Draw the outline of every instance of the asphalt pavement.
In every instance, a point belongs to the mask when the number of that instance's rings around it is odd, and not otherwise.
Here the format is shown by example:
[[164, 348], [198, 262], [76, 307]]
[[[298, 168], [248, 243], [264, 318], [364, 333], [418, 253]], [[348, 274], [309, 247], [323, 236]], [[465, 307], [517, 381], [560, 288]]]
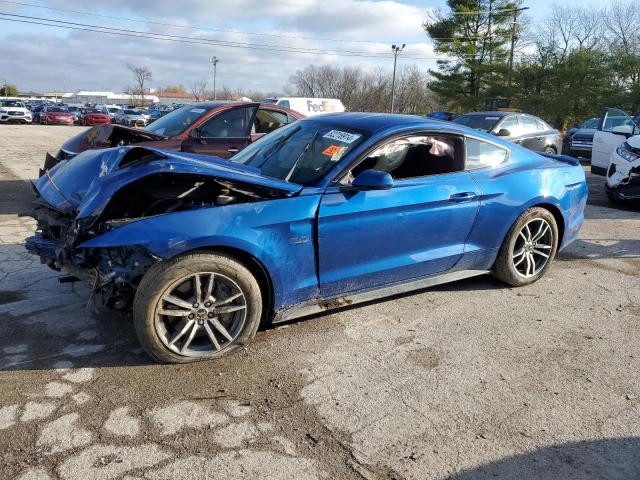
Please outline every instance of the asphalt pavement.
[[625, 479], [640, 477], [640, 206], [611, 207], [603, 193], [603, 179], [589, 174], [590, 198], [580, 238], [561, 254], [543, 280], [526, 288], [512, 289], [487, 276], [345, 309], [258, 332], [255, 341], [244, 351], [217, 361], [178, 366], [153, 364], [140, 350], [129, 316], [98, 309], [87, 303], [88, 289], [84, 283], [59, 283], [60, 274], [49, 269], [24, 250], [24, 239], [35, 231], [34, 220], [18, 215], [27, 209], [31, 189], [25, 180], [35, 178], [47, 150], [54, 154], [64, 140], [83, 127], [0, 125], [0, 479], [102, 479], [193, 480], [209, 478], [286, 479]]

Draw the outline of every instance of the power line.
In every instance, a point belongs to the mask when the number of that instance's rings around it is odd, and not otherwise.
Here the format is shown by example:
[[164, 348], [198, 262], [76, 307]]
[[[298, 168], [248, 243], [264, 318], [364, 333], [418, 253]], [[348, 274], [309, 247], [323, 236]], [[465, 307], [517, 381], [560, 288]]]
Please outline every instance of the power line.
[[[5, 3], [19, 6], [37, 8], [66, 13], [130, 22], [167, 27], [194, 30], [206, 31], [216, 33], [227, 33], [239, 35], [260, 36], [279, 38], [313, 40], [342, 43], [382, 45], [387, 45], [388, 41], [364, 40], [353, 40], [299, 35], [271, 33], [226, 29], [217, 29], [205, 27], [197, 25], [184, 25], [146, 20], [135, 19], [127, 17], [108, 15], [76, 10], [65, 9], [30, 3], [20, 2], [8, 0], [0, 0], [0, 3]], [[431, 40], [446, 41], [459, 39], [454, 37], [435, 37]], [[458, 15], [468, 14], [489, 13], [487, 12], [451, 12]], [[511, 12], [511, 9], [505, 9], [504, 12]], [[279, 3], [289, 4], [285, 2], [276, 2]], [[290, 4], [302, 6], [302, 4]], [[475, 39], [471, 37], [467, 39]]]
[[[96, 13], [52, 7], [36, 4], [19, 2], [8, 0], [0, 0], [0, 2], [20, 6], [44, 9], [48, 10], [102, 18], [153, 25], [194, 30], [199, 30], [220, 33], [228, 33], [241, 35], [262, 36], [280, 38], [302, 39], [344, 43], [365, 44], [386, 44], [387, 42], [367, 40], [354, 40], [319, 37], [298, 35], [282, 34], [225, 29], [216, 29], [195, 25], [184, 25], [146, 20], [134, 19], [127, 17], [100, 14]], [[290, 4], [290, 5], [304, 6], [300, 4]], [[280, 3], [289, 4], [284, 2], [277, 2]]]
[[[116, 28], [75, 22], [71, 22], [54, 19], [13, 14], [0, 12], [0, 20], [59, 28], [70, 30], [85, 31], [127, 37], [169, 41], [194, 44], [213, 45], [224, 47], [274, 51], [289, 53], [358, 57], [385, 59], [390, 58], [390, 54], [379, 52], [345, 51], [332, 51], [299, 47], [291, 47], [279, 45], [266, 45], [182, 36]], [[404, 58], [418, 60], [436, 60], [443, 57], [414, 55]]]

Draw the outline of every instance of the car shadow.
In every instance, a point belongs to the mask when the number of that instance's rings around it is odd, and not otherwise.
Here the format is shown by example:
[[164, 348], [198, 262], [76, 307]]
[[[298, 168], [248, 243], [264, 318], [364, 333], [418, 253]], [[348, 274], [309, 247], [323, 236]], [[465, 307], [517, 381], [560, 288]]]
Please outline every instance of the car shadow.
[[627, 480], [640, 478], [640, 437], [623, 437], [599, 440], [571, 442], [553, 445], [523, 454], [508, 457], [450, 476], [448, 480], [512, 479], [527, 480], [569, 480], [586, 479]]
[[560, 261], [593, 260], [612, 259], [633, 259], [640, 258], [640, 240], [632, 239], [627, 240], [613, 239], [596, 239], [580, 238], [571, 243], [566, 249], [559, 253], [555, 260]]

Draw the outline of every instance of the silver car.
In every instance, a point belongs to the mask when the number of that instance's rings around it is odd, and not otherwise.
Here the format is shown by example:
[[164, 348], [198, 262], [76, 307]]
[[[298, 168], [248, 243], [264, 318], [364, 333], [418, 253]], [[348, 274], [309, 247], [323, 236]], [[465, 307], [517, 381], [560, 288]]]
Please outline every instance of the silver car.
[[132, 109], [124, 109], [116, 114], [115, 119], [115, 123], [127, 126], [136, 127], [145, 127], [148, 122], [147, 118], [141, 111]]

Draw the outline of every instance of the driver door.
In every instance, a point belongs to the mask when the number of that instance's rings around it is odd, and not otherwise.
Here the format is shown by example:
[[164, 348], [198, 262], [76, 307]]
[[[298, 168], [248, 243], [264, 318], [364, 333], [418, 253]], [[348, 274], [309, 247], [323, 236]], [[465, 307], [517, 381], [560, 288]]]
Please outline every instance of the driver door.
[[603, 111], [597, 130], [594, 135], [592, 152], [591, 169], [592, 173], [601, 175], [605, 175], [607, 170], [612, 153], [626, 140], [627, 136], [623, 134], [613, 132], [614, 128], [624, 126], [629, 126], [630, 135], [639, 134], [640, 130], [631, 117], [625, 112], [618, 109], [608, 108]]
[[[478, 211], [480, 194], [478, 186], [464, 169], [464, 155], [462, 150], [455, 155], [461, 155], [448, 171], [441, 169], [434, 174], [416, 173], [421, 170], [408, 168], [407, 162], [440, 162], [420, 144], [403, 163], [379, 158], [374, 169], [389, 172], [394, 178], [394, 185], [388, 190], [345, 191], [345, 185], [330, 185], [321, 199], [318, 216], [318, 241], [320, 286], [321, 294], [325, 298], [353, 291], [362, 290], [442, 272], [451, 269], [463, 255], [466, 238], [470, 232]], [[369, 156], [360, 163], [367, 164], [373, 157]], [[463, 150], [463, 142], [452, 142]], [[388, 166], [393, 163], [400, 166], [392, 169]], [[358, 166], [351, 169], [355, 176]]]
[[250, 135], [253, 119], [257, 110], [257, 106], [243, 106], [225, 110], [210, 118], [197, 128], [192, 130], [189, 136], [182, 144], [182, 151], [228, 158], [246, 147], [250, 142]]

